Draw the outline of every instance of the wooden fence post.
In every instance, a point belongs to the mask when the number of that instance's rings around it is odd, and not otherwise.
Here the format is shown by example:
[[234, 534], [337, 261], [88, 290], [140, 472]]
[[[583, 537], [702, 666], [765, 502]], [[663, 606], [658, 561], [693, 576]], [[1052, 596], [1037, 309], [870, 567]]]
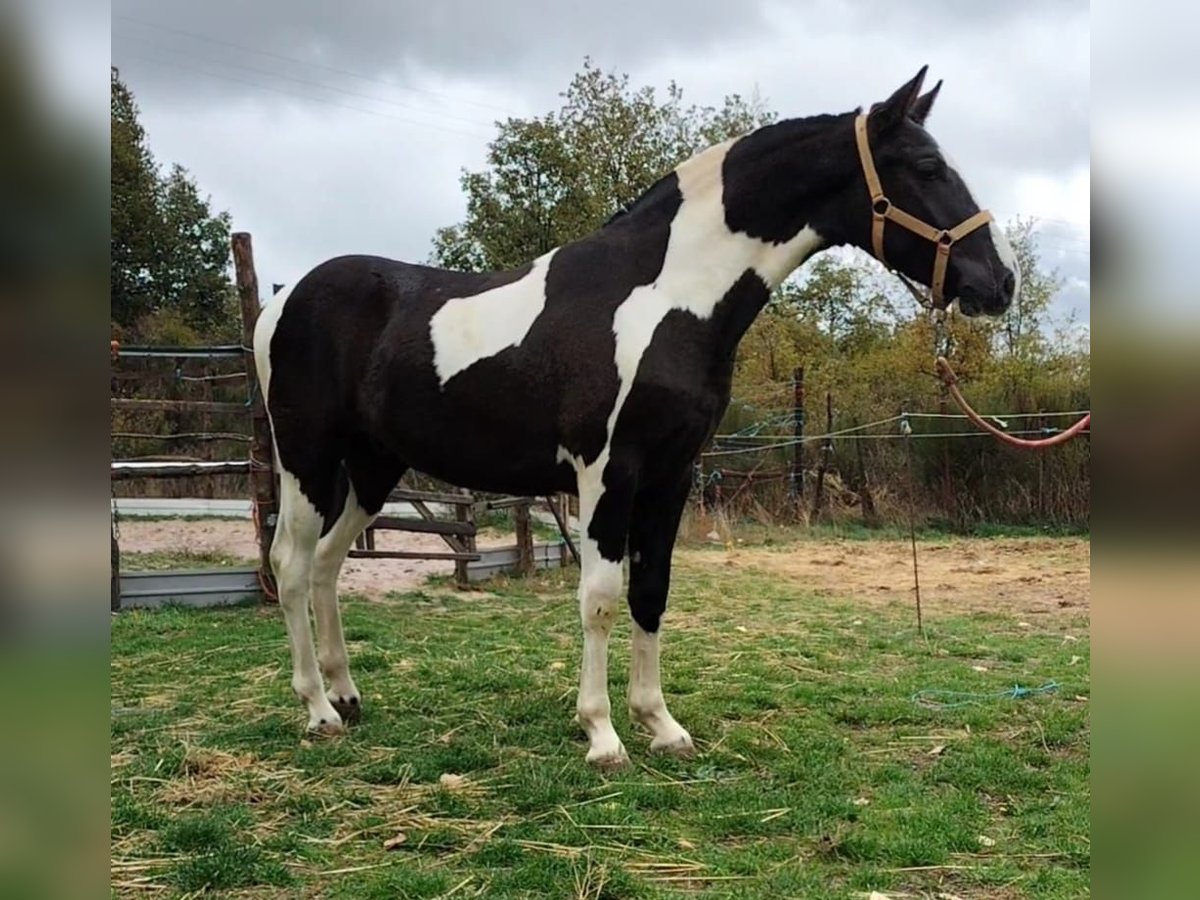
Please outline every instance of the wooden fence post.
[[518, 551], [517, 573], [522, 576], [530, 575], [534, 570], [533, 541], [530, 508], [530, 501], [523, 501], [513, 508]]
[[803, 465], [804, 401], [804, 366], [797, 366], [793, 373], [793, 420], [795, 441], [789, 487], [797, 509], [802, 505], [804, 492]]
[[870, 481], [865, 461], [864, 439], [854, 438], [858, 467], [860, 493], [864, 524], [874, 527], [879, 522], [870, 485]]
[[[822, 506], [824, 495], [824, 480], [833, 448], [832, 438], [827, 437], [823, 444], [817, 476], [812, 513], [814, 520], [819, 514]], [[827, 391], [826, 398], [827, 417], [826, 422], [826, 435], [833, 432], [833, 422], [831, 392]]]
[[[956, 503], [955, 505], [950, 453], [949, 447], [951, 439], [942, 438], [943, 456], [942, 499], [943, 514], [947, 520], [953, 521], [955, 517]], [[940, 386], [938, 404], [940, 413], [946, 414], [948, 408], [947, 389], [943, 382]], [[947, 427], [946, 431], [953, 431]]]
[[[110, 521], [111, 545], [111, 591], [110, 610], [114, 612], [119, 611], [121, 607], [120, 580], [120, 553], [115, 524]], [[110, 517], [116, 514], [110, 511]]]
[[[1038, 476], [1037, 499], [1037, 520], [1039, 525], [1046, 525], [1045, 480], [1045, 453], [1037, 453]], [[1041, 408], [1034, 422], [1039, 436], [1044, 436], [1043, 430], [1045, 426]]]
[[[455, 560], [455, 577], [456, 585], [460, 588], [466, 588], [469, 584], [468, 560]], [[457, 522], [474, 524], [474, 505], [470, 503], [455, 504], [455, 516]], [[475, 553], [477, 549], [476, 537], [473, 532], [464, 537], [462, 543], [470, 553]]]
[[275, 518], [278, 507], [273, 464], [274, 459], [271, 433], [261, 386], [258, 381], [253, 349], [253, 334], [260, 307], [257, 278], [254, 266], [250, 233], [239, 232], [232, 235], [232, 251], [242, 319], [242, 344], [251, 417], [250, 474], [251, 498], [260, 552], [260, 574], [265, 593], [264, 600], [276, 600], [277, 591], [270, 561], [270, 550], [275, 531]]

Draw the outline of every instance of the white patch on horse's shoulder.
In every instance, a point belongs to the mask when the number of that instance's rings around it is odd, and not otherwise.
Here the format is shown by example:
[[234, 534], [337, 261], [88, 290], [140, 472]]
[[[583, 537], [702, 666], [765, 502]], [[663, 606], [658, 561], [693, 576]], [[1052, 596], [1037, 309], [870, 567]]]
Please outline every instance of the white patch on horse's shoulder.
[[455, 375], [482, 359], [494, 356], [509, 347], [518, 346], [543, 310], [546, 302], [545, 283], [550, 261], [556, 251], [552, 251], [534, 261], [529, 272], [523, 278], [479, 294], [447, 300], [430, 320], [430, 333], [434, 351], [434, 363], [440, 382], [443, 386]]

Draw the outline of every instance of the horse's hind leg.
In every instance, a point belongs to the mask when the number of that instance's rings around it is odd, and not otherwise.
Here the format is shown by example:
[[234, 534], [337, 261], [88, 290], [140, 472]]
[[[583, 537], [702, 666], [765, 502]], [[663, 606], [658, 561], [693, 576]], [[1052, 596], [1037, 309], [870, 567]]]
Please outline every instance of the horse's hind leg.
[[334, 733], [341, 729], [343, 721], [326, 696], [314, 649], [309, 615], [311, 571], [322, 528], [323, 516], [302, 489], [296, 476], [283, 468], [280, 477], [280, 512], [270, 556], [279, 591], [279, 600], [287, 630], [293, 667], [292, 688], [308, 709], [308, 730], [317, 732]]
[[345, 462], [348, 475], [343, 510], [330, 530], [321, 537], [316, 549], [311, 575], [312, 600], [317, 629], [319, 667], [330, 683], [326, 697], [345, 722], [356, 722], [361, 716], [361, 696], [350, 674], [336, 590], [338, 575], [355, 539], [379, 512], [387, 495], [400, 479], [405, 467], [379, 459], [366, 459], [363, 454], [351, 452]]

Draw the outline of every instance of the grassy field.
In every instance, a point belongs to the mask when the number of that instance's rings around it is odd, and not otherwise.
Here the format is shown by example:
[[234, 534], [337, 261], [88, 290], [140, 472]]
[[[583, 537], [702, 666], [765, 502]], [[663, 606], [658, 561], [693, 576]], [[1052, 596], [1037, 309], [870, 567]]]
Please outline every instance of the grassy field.
[[[283, 624], [276, 609], [132, 612], [115, 617], [112, 626], [112, 889], [116, 896], [180, 896], [212, 891], [234, 896], [411, 898], [628, 897], [852, 898], [856, 897], [1073, 898], [1089, 895], [1089, 651], [1086, 611], [1026, 621], [1004, 611], [932, 615], [919, 638], [908, 607], [817, 596], [800, 583], [759, 568], [729, 565], [716, 547], [679, 552], [665, 635], [664, 684], [673, 713], [694, 735], [700, 753], [689, 760], [651, 756], [624, 713], [629, 630], [618, 628], [610, 664], [615, 721], [634, 762], [626, 772], [602, 775], [585, 766], [583, 737], [571, 723], [580, 644], [571, 570], [489, 584], [487, 591], [459, 593], [441, 585], [375, 602], [347, 598], [343, 605], [353, 670], [367, 706], [362, 724], [335, 740], [309, 740], [301, 734], [304, 715], [291, 693]], [[1054, 694], [939, 710], [922, 708], [912, 698], [922, 688], [989, 692], [1052, 681], [1061, 685]]]

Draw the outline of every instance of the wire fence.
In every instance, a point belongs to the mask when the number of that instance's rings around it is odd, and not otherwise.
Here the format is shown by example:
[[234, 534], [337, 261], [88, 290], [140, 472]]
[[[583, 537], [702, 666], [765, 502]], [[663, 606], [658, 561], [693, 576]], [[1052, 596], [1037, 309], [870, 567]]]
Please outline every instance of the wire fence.
[[[900, 411], [890, 416], [841, 428], [827, 427], [818, 433], [803, 434], [803, 425], [812, 419], [801, 409], [754, 409], [744, 402], [739, 412], [754, 414], [753, 422], [717, 433], [696, 459], [693, 474], [694, 502], [701, 515], [719, 511], [736, 519], [755, 518], [764, 524], [792, 521], [857, 521], [880, 524], [901, 524], [913, 509], [919, 519], [968, 529], [984, 522], [1074, 528], [1085, 527], [1090, 514], [1090, 441], [1075, 441], [1046, 453], [1015, 453], [957, 412]], [[1060, 433], [1089, 411], [1082, 409], [989, 413], [985, 418], [1009, 435], [1044, 438]]]
[[[785, 415], [779, 414], [734, 432], [714, 435], [710, 448], [702, 453], [703, 458], [713, 458], [788, 449], [796, 446], [840, 440], [892, 440], [910, 437], [914, 439], [950, 439], [989, 436], [987, 432], [978, 430], [921, 432], [911, 430], [911, 422], [918, 419], [965, 420], [969, 417], [962, 414], [942, 413], [903, 412], [880, 420], [820, 434], [797, 436], [760, 433], [765, 430], [793, 424], [797, 417], [793, 411]], [[1008, 433], [1017, 436], [1049, 436], [1060, 433], [1063, 429], [1050, 426], [1012, 430], [1008, 429], [1008, 421], [1038, 418], [1078, 418], [1088, 413], [1088, 409], [1037, 413], [1016, 413], [990, 414], [982, 416], [996, 423]], [[891, 433], [867, 433], [871, 430], [894, 424], [910, 426]], [[741, 442], [765, 441], [770, 443], [740, 445]]]

